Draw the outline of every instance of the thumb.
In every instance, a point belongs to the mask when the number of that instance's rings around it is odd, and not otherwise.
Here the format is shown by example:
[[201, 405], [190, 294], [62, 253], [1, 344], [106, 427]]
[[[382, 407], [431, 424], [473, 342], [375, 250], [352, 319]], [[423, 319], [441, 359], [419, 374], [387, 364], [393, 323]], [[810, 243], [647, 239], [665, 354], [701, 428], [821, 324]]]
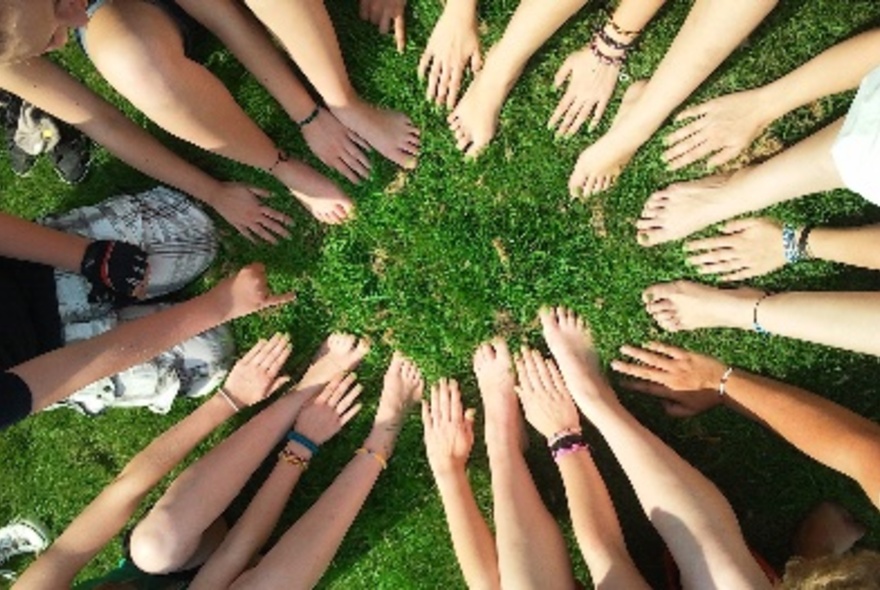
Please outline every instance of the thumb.
[[271, 192], [266, 189], [252, 185], [246, 185], [247, 189], [256, 196], [263, 199], [271, 196]]
[[276, 378], [267, 392], [270, 393], [276, 391], [284, 385], [290, 382], [291, 378], [287, 375], [283, 375]]
[[693, 410], [682, 404], [669, 400], [664, 400], [662, 403], [666, 413], [670, 416], [678, 418], [683, 418], [690, 417], [696, 414]]
[[476, 413], [476, 408], [468, 408], [464, 413], [464, 417], [465, 421], [471, 424], [475, 421]]
[[405, 24], [404, 15], [402, 14], [394, 18], [394, 31], [397, 48], [398, 53], [403, 53], [405, 45]]
[[554, 78], [554, 88], [558, 89], [565, 81], [569, 76], [571, 72], [571, 67], [570, 63], [571, 57], [568, 57], [559, 69], [556, 74]]
[[471, 55], [471, 69], [473, 73], [479, 72], [482, 68], [483, 64], [483, 59], [479, 48]]
[[430, 428], [431, 425], [431, 421], [429, 403], [425, 400], [421, 400], [421, 412], [423, 425], [426, 430]]

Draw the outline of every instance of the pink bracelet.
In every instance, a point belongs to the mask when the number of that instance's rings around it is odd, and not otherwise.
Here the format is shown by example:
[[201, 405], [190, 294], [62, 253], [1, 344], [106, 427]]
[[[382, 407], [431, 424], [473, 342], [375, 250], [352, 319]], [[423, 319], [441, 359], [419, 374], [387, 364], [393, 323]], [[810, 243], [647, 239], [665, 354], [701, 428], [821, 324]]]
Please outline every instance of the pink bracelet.
[[563, 457], [569, 454], [583, 450], [589, 450], [589, 445], [583, 444], [575, 444], [568, 447], [562, 448], [556, 451], [552, 455], [553, 459], [557, 462]]

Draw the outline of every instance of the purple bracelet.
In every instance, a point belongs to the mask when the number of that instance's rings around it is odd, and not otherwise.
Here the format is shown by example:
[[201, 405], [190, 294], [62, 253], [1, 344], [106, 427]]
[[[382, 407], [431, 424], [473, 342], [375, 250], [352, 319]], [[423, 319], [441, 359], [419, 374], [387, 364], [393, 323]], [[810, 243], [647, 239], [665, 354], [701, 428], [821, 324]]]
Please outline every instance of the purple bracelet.
[[553, 460], [557, 462], [563, 457], [569, 454], [583, 450], [588, 450], [590, 445], [578, 443], [570, 446], [564, 447], [557, 450], [552, 453]]

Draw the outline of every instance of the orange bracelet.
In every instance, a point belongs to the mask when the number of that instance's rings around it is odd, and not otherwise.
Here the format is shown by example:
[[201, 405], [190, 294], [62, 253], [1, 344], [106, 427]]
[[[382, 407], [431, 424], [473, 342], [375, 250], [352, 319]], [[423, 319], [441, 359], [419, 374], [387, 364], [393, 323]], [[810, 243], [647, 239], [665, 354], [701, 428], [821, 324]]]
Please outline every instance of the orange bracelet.
[[387, 458], [382, 454], [378, 452], [368, 449], [365, 447], [361, 447], [355, 451], [355, 455], [368, 455], [374, 458], [380, 465], [383, 470], [387, 469]]

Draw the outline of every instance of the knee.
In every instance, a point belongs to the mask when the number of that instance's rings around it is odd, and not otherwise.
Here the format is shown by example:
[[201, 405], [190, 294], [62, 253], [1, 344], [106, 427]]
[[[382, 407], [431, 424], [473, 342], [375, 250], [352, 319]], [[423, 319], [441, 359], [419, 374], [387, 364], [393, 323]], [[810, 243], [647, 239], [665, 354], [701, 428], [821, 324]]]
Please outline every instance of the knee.
[[182, 562], [181, 556], [186, 556], [189, 549], [183, 541], [183, 537], [175, 528], [174, 524], [171, 520], [158, 515], [151, 514], [134, 529], [130, 539], [129, 550], [130, 558], [135, 565], [144, 572], [151, 574], [165, 574], [179, 570]]

